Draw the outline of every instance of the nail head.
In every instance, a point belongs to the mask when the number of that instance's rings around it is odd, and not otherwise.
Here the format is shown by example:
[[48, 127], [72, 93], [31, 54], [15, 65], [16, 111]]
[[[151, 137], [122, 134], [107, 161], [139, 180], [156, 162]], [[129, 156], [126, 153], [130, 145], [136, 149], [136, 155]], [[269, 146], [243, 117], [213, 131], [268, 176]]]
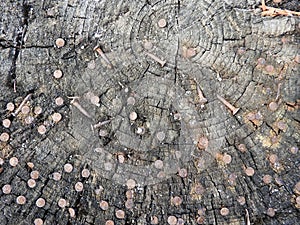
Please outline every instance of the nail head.
[[162, 131], [161, 131], [157, 133], [156, 136], [159, 141], [163, 141], [164, 140], [166, 136], [164, 132]]
[[182, 201], [182, 199], [178, 196], [176, 196], [172, 198], [171, 201], [173, 205], [177, 206], [181, 205]]
[[24, 205], [26, 202], [26, 198], [25, 197], [21, 195], [22, 196], [18, 196], [16, 200], [17, 204], [22, 205]]
[[45, 126], [43, 125], [38, 126], [38, 130], [37, 128], [39, 134], [43, 135], [43, 134], [47, 133], [45, 132], [47, 131]]
[[81, 175], [83, 176], [81, 177], [88, 178], [90, 175], [90, 171], [87, 169], [83, 169]]
[[241, 196], [240, 195], [237, 199], [238, 203], [241, 205], [245, 205], [246, 201], [245, 197]]
[[33, 179], [29, 179], [27, 182], [28, 187], [30, 188], [34, 188], [36, 185], [36, 181]]
[[8, 104], [7, 102], [6, 109], [11, 112], [15, 109], [13, 108], [15, 108], [14, 103], [10, 102]]
[[135, 120], [137, 119], [137, 113], [135, 112], [131, 112], [129, 116], [130, 120], [134, 121]]
[[205, 150], [208, 146], [209, 142], [207, 137], [203, 136], [198, 139], [197, 147], [201, 150]]
[[133, 97], [128, 97], [127, 102], [128, 105], [134, 105], [136, 102], [135, 98]]
[[182, 178], [183, 178], [187, 177], [188, 173], [186, 169], [182, 168], [180, 170], [179, 168], [178, 175]]
[[64, 101], [62, 97], [57, 97], [55, 100], [55, 104], [58, 106], [62, 106], [64, 103]]
[[132, 209], [134, 206], [134, 204], [133, 199], [127, 199], [125, 203], [125, 207], [128, 209]]
[[77, 182], [75, 185], [75, 189], [78, 193], [79, 192], [83, 191], [83, 183], [81, 182]]
[[158, 21], [158, 25], [161, 29], [162, 28], [166, 27], [167, 23], [165, 19], [164, 20], [163, 18]]
[[119, 219], [124, 219], [125, 217], [125, 212], [122, 210], [117, 210], [115, 213], [116, 217]]
[[9, 164], [14, 167], [18, 165], [19, 162], [18, 159], [19, 158], [14, 157], [10, 158], [9, 163]]
[[60, 198], [58, 202], [58, 206], [61, 208], [65, 208], [67, 205], [67, 201], [65, 199], [61, 198]]
[[278, 104], [275, 102], [270, 102], [269, 105], [269, 109], [272, 111], [276, 111], [278, 108]]
[[163, 161], [161, 160], [156, 160], [154, 163], [155, 168], [160, 169], [164, 168], [163, 167]]
[[73, 171], [73, 167], [72, 164], [68, 163], [64, 165], [64, 171], [67, 173], [71, 173]]
[[107, 201], [102, 200], [99, 204], [100, 208], [105, 211], [106, 210], [109, 208], [109, 205]]
[[128, 180], [127, 180], [126, 184], [128, 189], [132, 189], [135, 188], [136, 184], [135, 180], [131, 179], [130, 179]]
[[42, 113], [42, 107], [38, 106], [37, 105], [34, 109], [34, 114], [39, 115]]
[[22, 107], [21, 110], [22, 114], [26, 115], [30, 113], [30, 107], [26, 105]]
[[177, 223], [177, 218], [174, 216], [169, 216], [167, 220], [168, 224], [171, 225], [176, 225]]
[[10, 127], [11, 123], [12, 122], [8, 119], [5, 119], [2, 121], [3, 127], [8, 128]]
[[30, 116], [27, 116], [24, 120], [26, 124], [32, 124], [33, 120], [34, 122], [34, 117], [33, 117], [29, 115]]
[[56, 46], [59, 48], [63, 47], [65, 44], [65, 40], [61, 38], [57, 38], [55, 42]]
[[229, 213], [229, 209], [225, 207], [223, 207], [222, 209], [221, 207], [220, 214], [223, 216], [227, 216]]
[[62, 176], [61, 173], [57, 172], [55, 172], [51, 175], [53, 176], [53, 180], [58, 181], [60, 180]]
[[111, 220], [107, 220], [105, 224], [106, 225], [114, 225], [114, 221]]
[[59, 79], [61, 78], [63, 74], [61, 70], [55, 70], [53, 73], [54, 78]]
[[43, 220], [40, 218], [36, 218], [34, 221], [34, 225], [43, 225]]
[[151, 216], [151, 222], [149, 222], [153, 225], [157, 225], [159, 222], [158, 217], [156, 216]]
[[1, 134], [0, 137], [0, 141], [5, 142], [9, 141], [10, 137], [8, 133], [5, 132]]
[[267, 211], [267, 215], [271, 217], [274, 217], [275, 216], [275, 212], [274, 208], [268, 208]]
[[36, 180], [37, 179], [39, 178], [39, 171], [35, 170], [31, 172], [30, 175], [31, 178]]
[[2, 192], [5, 194], [10, 194], [12, 189], [11, 186], [12, 185], [7, 184], [2, 187]]
[[73, 208], [69, 208], [68, 211], [69, 213], [71, 218], [74, 218], [75, 216], [75, 210]]
[[272, 176], [268, 175], [264, 175], [263, 178], [263, 182], [266, 184], [270, 184], [272, 181]]
[[232, 158], [229, 154], [225, 153], [222, 158], [222, 161], [226, 164], [230, 164], [232, 160]]
[[255, 172], [255, 170], [251, 167], [247, 167], [245, 170], [246, 175], [249, 176], [253, 176]]
[[40, 208], [44, 207], [46, 202], [45, 203], [45, 199], [42, 198], [38, 198], [40, 199], [37, 199], [36, 204], [36, 206]]

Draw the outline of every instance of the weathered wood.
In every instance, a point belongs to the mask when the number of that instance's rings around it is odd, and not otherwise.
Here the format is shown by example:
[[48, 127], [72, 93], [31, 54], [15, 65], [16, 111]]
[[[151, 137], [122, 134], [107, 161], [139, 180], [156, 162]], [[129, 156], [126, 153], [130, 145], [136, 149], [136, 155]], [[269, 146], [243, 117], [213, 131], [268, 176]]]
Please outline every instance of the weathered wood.
[[[157, 218], [160, 224], [172, 224], [175, 215], [180, 225], [182, 219], [188, 224], [296, 224], [299, 217], [300, 180], [299, 131], [299, 60], [299, 16], [261, 17], [260, 1], [215, 1], [211, 0], [185, 1], [166, 0], [128, 1], [89, 0], [85, 1], [15, 1], [1, 0], [0, 45], [0, 120], [11, 119], [11, 127], [0, 126], [0, 134], [7, 133], [11, 139], [0, 141], [0, 224], [39, 224], [38, 217], [46, 224], [102, 224], [111, 219], [116, 224], [150, 224]], [[279, 5], [266, 0], [267, 6], [299, 11], [297, 1], [283, 1]], [[15, 115], [6, 109], [6, 104], [13, 101], [16, 109], [30, 93], [31, 98], [23, 102], [30, 109], [29, 113], [22, 109]], [[231, 104], [240, 109], [234, 116], [217, 97], [222, 96]], [[199, 89], [208, 101], [199, 105]], [[36, 202], [40, 197], [46, 200], [45, 206], [38, 207]], [[27, 199], [24, 205], [18, 204], [17, 196], [23, 196]], [[58, 69], [62, 71], [62, 78], [55, 78], [52, 73]], [[62, 115], [62, 120], [58, 122], [51, 117], [57, 112]], [[56, 46], [55, 41], [61, 37], [65, 42], [64, 46]], [[61, 105], [55, 104], [56, 97], [62, 97], [65, 102]], [[121, 214], [116, 215], [117, 210], [125, 210], [125, 218], [119, 218]], [[45, 125], [46, 133], [37, 131], [40, 125]], [[78, 108], [73, 105], [70, 97], [75, 97]], [[18, 158], [18, 164], [13, 166], [12, 157]], [[165, 19], [166, 24], [158, 25], [159, 19]], [[94, 51], [97, 45], [101, 51], [101, 56]], [[39, 171], [39, 178], [34, 177], [33, 171]], [[42, 113], [38, 113], [38, 106], [42, 108]]]

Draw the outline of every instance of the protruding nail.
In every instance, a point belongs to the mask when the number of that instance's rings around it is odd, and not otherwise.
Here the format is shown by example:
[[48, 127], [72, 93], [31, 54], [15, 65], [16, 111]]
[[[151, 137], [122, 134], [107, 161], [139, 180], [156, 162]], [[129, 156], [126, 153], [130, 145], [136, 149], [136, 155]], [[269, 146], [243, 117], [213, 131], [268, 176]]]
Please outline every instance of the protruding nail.
[[78, 98], [75, 97], [68, 97], [72, 99], [72, 101], [70, 103], [74, 106], [83, 114], [87, 117], [90, 118], [92, 118], [92, 116], [80, 105], [76, 99]]
[[227, 107], [231, 110], [233, 115], [235, 115], [240, 109], [241, 108], [237, 108], [232, 105], [226, 100], [222, 97], [218, 95], [217, 94], [217, 98]]
[[21, 103], [14, 113], [11, 114], [14, 116], [16, 116], [20, 111], [26, 102], [31, 98], [32, 94], [28, 94]]
[[103, 59], [109, 68], [112, 69], [113, 67], [113, 66], [107, 57], [99, 46], [97, 46], [94, 48], [94, 52], [95, 50]]
[[151, 53], [147, 52], [145, 54], [149, 56], [151, 58], [157, 62], [162, 66], [160, 67], [164, 67], [164, 66], [166, 63], [167, 62], [159, 58], [155, 55]]
[[199, 103], [202, 105], [203, 105], [209, 101], [204, 97], [202, 90], [201, 90], [199, 85], [196, 79], [194, 77], [195, 83], [196, 81], [196, 86], [199, 99]]

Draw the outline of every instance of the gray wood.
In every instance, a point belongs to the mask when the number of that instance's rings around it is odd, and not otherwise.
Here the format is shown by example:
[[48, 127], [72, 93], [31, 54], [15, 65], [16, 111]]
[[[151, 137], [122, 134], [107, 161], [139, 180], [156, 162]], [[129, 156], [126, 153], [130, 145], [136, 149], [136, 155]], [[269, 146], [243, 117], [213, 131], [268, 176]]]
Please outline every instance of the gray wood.
[[[203, 0], [193, 1], [157, 0], [137, 1], [75, 0], [63, 1], [15, 1], [1, 0], [0, 41], [0, 110], [1, 120], [10, 119], [12, 123], [9, 128], [0, 127], [0, 134], [7, 133], [11, 136], [8, 142], [0, 141], [0, 158], [4, 161], [0, 168], [0, 224], [34, 224], [35, 219], [41, 218], [45, 224], [104, 224], [108, 220], [112, 220], [117, 224], [149, 224], [155, 215], [160, 224], [166, 224], [170, 215], [182, 219], [188, 224], [226, 224], [247, 224], [246, 210], [251, 224], [298, 224], [300, 204], [295, 203], [300, 194], [299, 117], [299, 31], [299, 16], [261, 17], [260, 1], [223, 1]], [[18, 107], [26, 96], [31, 93], [31, 98], [25, 103], [31, 110], [28, 116], [21, 112], [15, 116], [6, 109], [6, 103], [12, 102]], [[267, 5], [299, 11], [298, 1], [283, 1], [278, 4], [267, 1]], [[132, 178], [137, 185], [133, 188], [133, 207], [129, 208], [128, 188], [126, 184]], [[27, 182], [33, 170], [40, 171], [34, 188], [29, 188]], [[216, 96], [221, 96], [240, 110], [234, 115]], [[208, 138], [208, 145], [204, 150], [196, 146], [200, 137]], [[69, 97], [79, 96], [75, 101], [89, 114], [90, 118], [78, 109]], [[51, 117], [56, 111], [62, 115], [62, 120], [56, 124]], [[59, 68], [64, 75], [59, 79], [53, 78], [53, 71]], [[57, 38], [65, 39], [65, 46], [59, 48], [54, 44]], [[100, 99], [98, 107], [89, 100], [91, 93]], [[125, 219], [118, 219], [115, 212], [120, 209], [125, 210]], [[109, 206], [106, 212], [99, 207], [102, 200], [108, 201]], [[66, 163], [73, 164], [73, 170], [70, 174], [63, 170]], [[45, 199], [46, 205], [40, 208], [35, 205], [38, 198]], [[43, 123], [48, 132], [39, 135], [37, 128]], [[5, 184], [12, 185], [11, 193], [5, 194], [2, 189]], [[17, 196], [26, 196], [25, 205], [17, 204]], [[106, 58], [96, 54], [93, 49], [99, 45]], [[11, 157], [18, 157], [19, 163], [15, 167], [10, 165]], [[179, 177], [179, 168], [188, 170], [187, 177]], [[66, 199], [67, 206], [62, 208], [57, 204], [60, 198]], [[83, 191], [75, 191], [76, 182], [83, 182]], [[171, 201], [178, 195], [183, 202], [178, 206]], [[61, 106], [55, 104], [56, 97], [62, 97], [65, 103]], [[272, 179], [269, 185], [263, 182], [264, 175], [270, 175]], [[199, 89], [208, 101], [199, 103]], [[82, 169], [88, 169], [91, 175], [87, 178], [82, 176]], [[38, 115], [34, 114], [34, 109], [38, 105], [44, 110]], [[160, 27], [157, 22], [161, 19], [166, 19], [166, 27]], [[273, 102], [279, 105], [273, 112], [268, 105]], [[33, 117], [32, 124], [26, 124], [25, 120], [29, 116]], [[105, 121], [102, 126], [92, 129], [92, 125]], [[250, 167], [254, 169], [253, 177], [246, 173]], [[129, 119], [131, 112], [138, 114], [136, 119]], [[69, 208], [75, 209], [75, 218], [70, 215]], [[55, 180], [55, 173], [61, 173], [61, 180]], [[28, 167], [28, 162], [34, 163], [34, 168]], [[229, 215], [224, 215], [225, 208], [229, 209]], [[231, 162], [226, 164], [230, 155]]]

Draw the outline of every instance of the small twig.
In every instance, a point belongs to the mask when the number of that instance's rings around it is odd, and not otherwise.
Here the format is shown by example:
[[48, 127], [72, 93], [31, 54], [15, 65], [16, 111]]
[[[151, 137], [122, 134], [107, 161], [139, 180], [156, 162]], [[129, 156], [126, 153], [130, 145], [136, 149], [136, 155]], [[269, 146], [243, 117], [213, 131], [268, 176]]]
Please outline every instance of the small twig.
[[15, 116], [19, 113], [21, 109], [27, 101], [31, 98], [32, 94], [28, 94], [21, 103], [14, 113], [11, 114], [14, 116]]
[[95, 50], [103, 59], [110, 69], [114, 68], [113, 67], [112, 63], [111, 63], [107, 57], [99, 46], [97, 46], [94, 48], [94, 52]]

